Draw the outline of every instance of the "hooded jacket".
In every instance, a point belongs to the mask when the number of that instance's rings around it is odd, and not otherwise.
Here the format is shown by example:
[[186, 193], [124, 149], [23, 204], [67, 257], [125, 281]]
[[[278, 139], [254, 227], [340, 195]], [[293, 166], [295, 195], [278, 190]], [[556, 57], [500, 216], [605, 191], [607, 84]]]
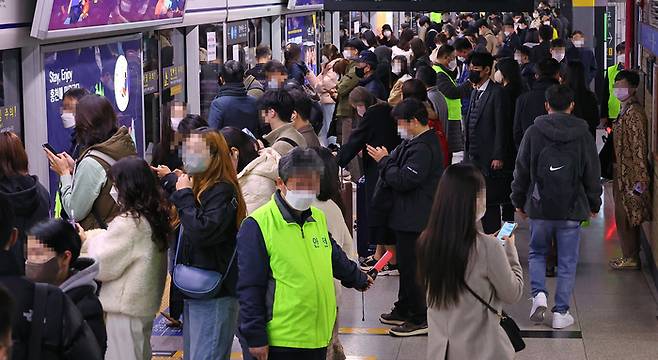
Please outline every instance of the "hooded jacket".
[[532, 219], [545, 219], [544, 215], [536, 203], [531, 200], [538, 175], [536, 163], [542, 150], [549, 145], [556, 142], [579, 142], [582, 169], [580, 173], [581, 183], [578, 187], [574, 199], [575, 203], [570, 214], [564, 214], [564, 220], [582, 221], [588, 219], [591, 213], [598, 213], [601, 206], [602, 187], [600, 181], [600, 164], [597, 150], [594, 140], [589, 132], [588, 125], [585, 121], [569, 114], [561, 113], [555, 113], [538, 117], [535, 122], [527, 131], [520, 146], [515, 168], [511, 199], [513, 204], [517, 208], [523, 208], [528, 216]]
[[[103, 356], [93, 334], [73, 303], [58, 287], [47, 285], [45, 300], [45, 322], [42, 333], [42, 343], [40, 360], [78, 359], [83, 360], [101, 360]], [[13, 315], [12, 339], [13, 343], [13, 360], [28, 360], [31, 323], [31, 318], [35, 305], [35, 283], [21, 276], [20, 269], [13, 256], [9, 252], [0, 250], [0, 285], [8, 289], [16, 304]]]
[[276, 190], [276, 180], [278, 176], [278, 163], [281, 157], [279, 153], [271, 148], [266, 148], [260, 151], [260, 156], [250, 162], [238, 175], [238, 180], [246, 205], [248, 214], [250, 214], [255, 210], [269, 201]]
[[103, 354], [105, 353], [107, 346], [107, 335], [105, 327], [103, 308], [97, 295], [98, 286], [94, 279], [98, 276], [100, 268], [98, 263], [95, 259], [86, 257], [79, 257], [71, 266], [70, 274], [67, 280], [58, 286], [72, 301], [76, 306], [94, 334]]
[[11, 249], [21, 270], [21, 274], [24, 274], [24, 265], [26, 257], [26, 233], [35, 224], [49, 217], [49, 196], [48, 192], [39, 182], [37, 176], [11, 176], [0, 178], [0, 193], [8, 198], [15, 212], [15, 227], [19, 230], [19, 234], [17, 242]]
[[219, 130], [225, 127], [230, 126], [240, 129], [247, 128], [259, 139], [262, 135], [261, 128], [256, 100], [247, 94], [247, 90], [242, 82], [238, 83], [227, 83], [221, 86], [217, 97], [212, 101], [208, 117], [208, 123], [210, 127]]

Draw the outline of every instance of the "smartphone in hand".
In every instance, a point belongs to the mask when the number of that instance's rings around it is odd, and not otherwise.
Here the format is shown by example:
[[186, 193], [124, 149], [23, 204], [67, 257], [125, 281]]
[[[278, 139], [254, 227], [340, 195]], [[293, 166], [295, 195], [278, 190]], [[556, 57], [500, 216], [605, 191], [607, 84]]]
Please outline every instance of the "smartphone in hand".
[[49, 151], [54, 155], [56, 155], [58, 154], [52, 146], [48, 143], [45, 143], [41, 145], [43, 148], [48, 150]]
[[517, 229], [518, 225], [517, 223], [505, 222], [502, 227], [497, 236], [497, 238], [501, 243], [503, 245], [507, 244], [503, 237], [511, 237], [516, 229]]

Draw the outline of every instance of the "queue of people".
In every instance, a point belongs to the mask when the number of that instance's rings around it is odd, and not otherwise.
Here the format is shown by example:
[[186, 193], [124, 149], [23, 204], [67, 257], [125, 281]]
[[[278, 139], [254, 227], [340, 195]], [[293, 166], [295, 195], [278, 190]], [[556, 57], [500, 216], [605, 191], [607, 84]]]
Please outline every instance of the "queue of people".
[[[544, 6], [533, 14], [444, 14], [439, 24], [420, 16], [417, 35], [408, 25], [396, 32], [386, 24], [377, 35], [367, 23], [357, 37], [324, 47], [318, 76], [303, 63], [299, 44], [286, 44], [283, 63], [273, 59], [266, 45], [257, 48], [258, 65], [247, 71], [240, 61], [226, 60], [219, 72], [219, 91], [212, 103], [208, 120], [173, 106], [163, 139], [149, 164], [138, 156], [127, 128], [118, 126], [115, 110], [107, 99], [72, 89], [64, 96], [63, 126], [75, 129], [69, 152], [44, 151], [59, 182], [57, 204], [50, 205], [48, 192], [28, 170], [28, 160], [20, 138], [9, 132], [0, 136], [0, 312], [0, 339], [0, 360], [13, 346], [13, 359], [149, 359], [152, 324], [166, 290], [170, 300], [169, 325], [183, 327], [185, 359], [229, 359], [234, 336], [238, 337], [245, 359], [346, 359], [338, 334], [341, 286], [365, 292], [375, 283], [368, 273], [388, 250], [393, 256], [380, 275], [399, 275], [399, 291], [390, 311], [378, 317], [396, 337], [429, 335], [428, 358], [513, 358], [515, 349], [498, 323], [503, 305], [518, 302], [523, 293], [523, 276], [513, 234], [499, 240], [494, 236], [504, 223], [528, 216], [530, 224], [529, 273], [532, 297], [531, 321], [544, 324], [549, 300], [544, 278], [558, 274], [551, 326], [559, 330], [573, 324], [569, 303], [575, 280], [582, 223], [600, 211], [602, 187], [594, 136], [602, 114], [613, 127], [615, 213], [622, 240], [623, 257], [609, 261], [613, 270], [639, 269], [640, 224], [651, 216], [645, 114], [635, 95], [640, 75], [623, 67], [624, 59], [606, 71], [610, 82], [605, 99], [598, 99], [588, 88], [597, 67], [580, 31], [571, 32], [568, 22], [554, 9]], [[358, 181], [356, 215], [344, 200], [345, 183]], [[359, 245], [353, 241], [353, 217], [359, 218]], [[57, 219], [48, 219], [53, 206]], [[167, 275], [173, 285], [165, 289]]]

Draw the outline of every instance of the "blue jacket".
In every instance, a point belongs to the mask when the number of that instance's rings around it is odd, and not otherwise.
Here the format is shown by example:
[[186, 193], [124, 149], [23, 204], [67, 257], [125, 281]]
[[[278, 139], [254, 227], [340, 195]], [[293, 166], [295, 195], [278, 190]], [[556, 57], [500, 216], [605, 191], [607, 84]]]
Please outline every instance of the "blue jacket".
[[371, 76], [364, 78], [359, 81], [358, 86], [364, 87], [373, 95], [380, 100], [387, 101], [388, 98], [386, 89], [382, 82], [379, 80], [375, 74], [371, 75]]
[[[237, 235], [237, 254], [239, 272], [237, 290], [240, 306], [240, 317], [239, 332], [245, 339], [249, 347], [259, 347], [268, 345], [268, 339], [266, 327], [268, 322], [272, 317], [275, 284], [272, 275], [267, 251], [261, 230], [257, 222], [251, 218], [246, 218]], [[332, 261], [334, 277], [342, 282], [344, 287], [362, 289], [367, 286], [367, 277], [359, 268], [356, 263], [351, 261], [330, 235], [332, 247]], [[304, 211], [298, 219], [277, 190], [274, 198], [285, 221], [303, 224], [310, 215], [310, 210]]]
[[258, 138], [262, 137], [262, 132], [256, 100], [248, 95], [243, 83], [228, 83], [220, 87], [218, 96], [212, 101], [208, 117], [208, 122], [210, 127], [218, 130], [230, 125], [239, 129], [247, 128]]

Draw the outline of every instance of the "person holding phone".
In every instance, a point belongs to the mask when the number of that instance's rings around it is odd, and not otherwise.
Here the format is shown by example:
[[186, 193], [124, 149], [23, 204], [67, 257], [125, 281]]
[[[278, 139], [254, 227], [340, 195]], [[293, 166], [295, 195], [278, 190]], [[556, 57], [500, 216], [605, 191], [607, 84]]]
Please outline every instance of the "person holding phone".
[[529, 270], [533, 300], [530, 318], [534, 323], [544, 323], [548, 291], [545, 283], [546, 257], [554, 238], [557, 245], [557, 286], [551, 326], [556, 329], [566, 328], [575, 322], [569, 311], [569, 304], [575, 281], [581, 234], [581, 223], [599, 212], [601, 205], [600, 163], [595, 143], [586, 121], [571, 115], [574, 108], [574, 92], [567, 85], [554, 85], [545, 92], [547, 115], [539, 116], [526, 132], [519, 149], [512, 185], [512, 202], [521, 216], [530, 218]]
[[515, 304], [523, 294], [523, 273], [516, 249], [514, 236], [503, 237], [504, 247], [495, 236], [484, 234], [478, 224], [486, 211], [486, 196], [485, 179], [478, 168], [469, 164], [456, 164], [447, 168], [440, 180], [426, 229], [418, 240], [418, 274], [427, 294], [429, 331], [427, 359], [513, 359], [515, 351], [499, 324], [500, 320], [496, 315], [486, 309], [468, 289], [484, 299], [491, 299], [490, 305], [500, 312], [504, 304]]

